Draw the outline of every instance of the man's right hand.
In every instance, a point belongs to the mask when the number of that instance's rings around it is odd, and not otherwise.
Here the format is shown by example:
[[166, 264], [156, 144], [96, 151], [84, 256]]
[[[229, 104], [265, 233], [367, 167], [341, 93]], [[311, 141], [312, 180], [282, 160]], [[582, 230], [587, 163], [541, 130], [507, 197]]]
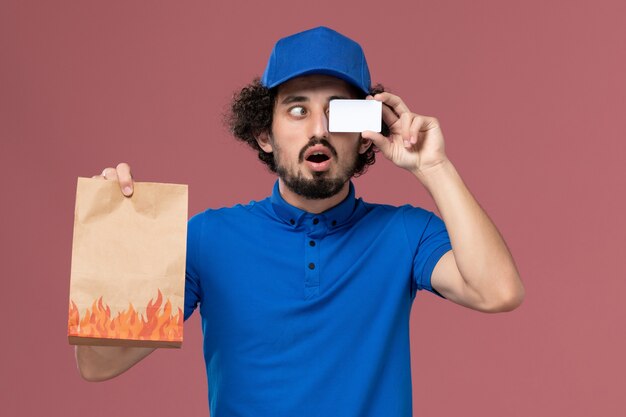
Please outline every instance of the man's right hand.
[[77, 345], [75, 351], [76, 357], [76, 361], [80, 374], [85, 380], [93, 382], [108, 380], [123, 373], [154, 351], [156, 348], [129, 347], [115, 346], [99, 346]]
[[[96, 346], [80, 345], [76, 347], [76, 360], [81, 376], [88, 381], [103, 381], [114, 377], [124, 372], [155, 350], [154, 348], [125, 347], [109, 346]], [[91, 178], [96, 178], [117, 181], [123, 194], [128, 197], [132, 197], [134, 184], [131, 172], [130, 167], [127, 163], [119, 163], [116, 168], [108, 167], [104, 169], [100, 175], [95, 175]]]
[[123, 162], [118, 164], [116, 168], [108, 167], [104, 169], [100, 175], [95, 175], [91, 178], [99, 178], [101, 179], [118, 181], [121, 190], [124, 195], [128, 197], [132, 197], [134, 184], [130, 168], [130, 166], [126, 163]]

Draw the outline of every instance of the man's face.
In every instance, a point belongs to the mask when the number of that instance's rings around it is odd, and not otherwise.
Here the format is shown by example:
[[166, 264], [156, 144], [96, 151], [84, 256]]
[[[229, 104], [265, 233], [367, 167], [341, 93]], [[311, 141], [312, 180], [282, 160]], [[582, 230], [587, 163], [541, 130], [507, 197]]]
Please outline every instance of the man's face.
[[328, 198], [338, 193], [353, 175], [359, 153], [364, 153], [370, 147], [370, 142], [361, 140], [359, 133], [328, 133], [328, 112], [330, 100], [355, 98], [353, 91], [346, 82], [334, 77], [323, 75], [310, 75], [293, 79], [279, 86], [273, 112], [272, 132], [265, 142], [259, 142], [264, 151], [273, 153], [278, 175], [287, 187], [295, 193], [309, 199], [321, 199]]

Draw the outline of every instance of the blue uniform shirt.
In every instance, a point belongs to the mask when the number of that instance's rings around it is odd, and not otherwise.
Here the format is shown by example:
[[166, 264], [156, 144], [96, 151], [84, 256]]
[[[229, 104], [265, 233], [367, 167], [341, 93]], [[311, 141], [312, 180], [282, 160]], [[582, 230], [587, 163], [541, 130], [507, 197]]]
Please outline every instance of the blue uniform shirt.
[[433, 291], [430, 282], [432, 270], [442, 255], [452, 248], [443, 221], [431, 212], [410, 206], [397, 207], [367, 203], [355, 198], [353, 184], [345, 201], [321, 214], [312, 214], [289, 205], [280, 195], [277, 181], [271, 197], [245, 205], [206, 211], [191, 217], [188, 226], [185, 320], [199, 304], [204, 338], [204, 353], [209, 389], [209, 404], [212, 417], [256, 416], [299, 416], [412, 416], [409, 335], [410, 308], [418, 289]]

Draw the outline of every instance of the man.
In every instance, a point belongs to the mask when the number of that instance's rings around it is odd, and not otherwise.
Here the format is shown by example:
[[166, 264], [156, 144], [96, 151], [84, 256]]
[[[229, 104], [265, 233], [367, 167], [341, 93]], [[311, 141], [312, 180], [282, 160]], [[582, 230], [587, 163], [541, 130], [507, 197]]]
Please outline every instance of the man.
[[[262, 80], [249, 86], [236, 97], [229, 122], [236, 137], [249, 143], [278, 176], [272, 195], [263, 201], [200, 213], [189, 220], [186, 280], [185, 319], [199, 306], [202, 317], [211, 416], [408, 416], [412, 415], [409, 336], [409, 312], [417, 290], [425, 289], [476, 311], [495, 312], [512, 310], [521, 303], [525, 293], [514, 262], [495, 226], [473, 198], [444, 151], [443, 135], [436, 119], [412, 113], [398, 96], [383, 92], [370, 95], [369, 70], [359, 44], [328, 28], [316, 28], [280, 40], [275, 46]], [[396, 165], [410, 171], [431, 194], [444, 220], [421, 208], [368, 204], [356, 198], [351, 179], [374, 161], [373, 146]], [[383, 119], [389, 134], [328, 132], [328, 101], [337, 98], [361, 98], [383, 101]], [[118, 375], [149, 354], [153, 349], [77, 346], [77, 361], [82, 375], [88, 380], [102, 380]], [[118, 181], [125, 195], [132, 196], [132, 180], [127, 163], [103, 170], [101, 177]], [[265, 111], [250, 103], [265, 103]]]

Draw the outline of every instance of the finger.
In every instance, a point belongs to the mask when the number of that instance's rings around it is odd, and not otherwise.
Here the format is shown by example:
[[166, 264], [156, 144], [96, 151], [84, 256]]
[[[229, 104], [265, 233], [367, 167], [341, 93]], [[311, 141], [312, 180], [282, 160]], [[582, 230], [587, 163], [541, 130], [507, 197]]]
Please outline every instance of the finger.
[[130, 197], [133, 193], [133, 182], [132, 175], [130, 170], [130, 166], [126, 163], [123, 162], [118, 164], [116, 168], [117, 176], [121, 190], [125, 196]]
[[386, 126], [390, 126], [397, 122], [399, 118], [395, 113], [390, 107], [383, 103], [382, 110], [383, 121], [388, 125]]
[[107, 167], [102, 172], [100, 176], [104, 179], [109, 180], [117, 180], [117, 174], [115, 168]]
[[374, 98], [381, 101], [385, 104], [391, 107], [395, 113], [399, 116], [404, 113], [410, 113], [409, 109], [400, 97], [387, 92], [383, 92], [375, 95]]
[[[382, 118], [383, 120], [387, 126], [391, 126], [393, 124], [398, 120], [398, 117], [390, 107], [383, 103], [382, 108]], [[374, 96], [369, 95], [367, 97], [366, 95], [366, 100], [375, 100]], [[383, 101], [379, 99], [378, 99], [378, 101]]]
[[374, 145], [382, 151], [384, 155], [387, 155], [392, 144], [391, 143], [390, 139], [377, 132], [369, 131], [364, 131], [360, 134], [363, 138], [371, 140]]
[[415, 115], [411, 124], [410, 129], [410, 144], [413, 145], [417, 143], [418, 138], [420, 130], [424, 122], [423, 118], [419, 115]]
[[403, 113], [400, 117], [400, 134], [404, 144], [405, 148], [411, 147], [410, 138], [410, 131], [412, 119], [412, 115], [409, 113]]

